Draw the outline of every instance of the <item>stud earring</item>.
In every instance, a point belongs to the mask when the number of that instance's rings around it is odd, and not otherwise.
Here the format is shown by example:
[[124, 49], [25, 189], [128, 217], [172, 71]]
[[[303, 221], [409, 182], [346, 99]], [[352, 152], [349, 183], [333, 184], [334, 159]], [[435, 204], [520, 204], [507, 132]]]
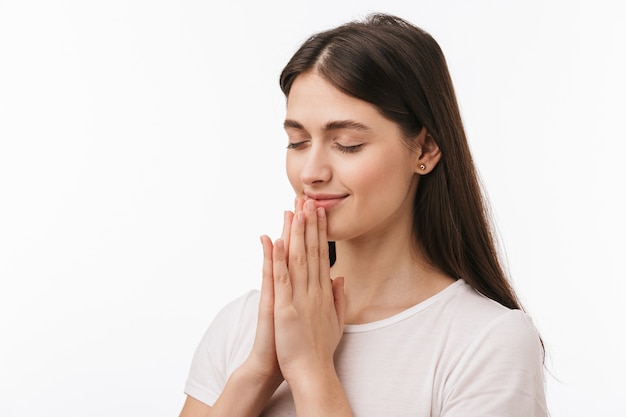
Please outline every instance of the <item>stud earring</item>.
[[424, 164], [420, 164], [419, 167], [421, 170], [425, 170], [426, 169], [426, 165]]

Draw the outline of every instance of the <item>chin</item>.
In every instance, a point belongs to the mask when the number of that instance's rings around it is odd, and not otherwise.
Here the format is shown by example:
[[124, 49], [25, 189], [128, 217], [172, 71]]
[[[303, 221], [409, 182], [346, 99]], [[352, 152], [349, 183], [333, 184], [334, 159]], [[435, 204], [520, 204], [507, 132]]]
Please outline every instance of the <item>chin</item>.
[[327, 240], [330, 241], [334, 241], [338, 240], [338, 234], [336, 228], [332, 227], [332, 223], [329, 221], [327, 225]]
[[349, 240], [354, 238], [358, 236], [360, 229], [356, 230], [354, 222], [343, 220], [338, 219], [335, 221], [331, 218], [329, 218], [327, 229], [327, 240], [335, 242]]
[[346, 237], [345, 231], [337, 230], [333, 228], [329, 227], [327, 230], [327, 240], [330, 242], [334, 242], [339, 241], [346, 240], [347, 236]]

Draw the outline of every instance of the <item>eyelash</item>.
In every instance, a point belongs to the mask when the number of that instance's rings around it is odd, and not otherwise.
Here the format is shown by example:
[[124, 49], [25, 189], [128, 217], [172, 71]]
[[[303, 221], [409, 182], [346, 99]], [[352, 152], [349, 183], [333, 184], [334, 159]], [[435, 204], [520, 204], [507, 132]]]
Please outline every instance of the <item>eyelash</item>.
[[346, 146], [340, 145], [341, 144], [335, 142], [335, 145], [340, 152], [347, 153], [353, 153], [358, 152], [363, 145], [363, 144], [354, 145], [350, 146]]
[[290, 143], [287, 145], [287, 149], [297, 149], [301, 147], [305, 142], [296, 142], [294, 143]]
[[[350, 146], [344, 146], [336, 142], [334, 142], [334, 144], [337, 149], [338, 150], [343, 153], [354, 153], [359, 151], [363, 145], [363, 144], [354, 145]], [[306, 141], [302, 142], [289, 143], [286, 149], [298, 149], [306, 143]]]

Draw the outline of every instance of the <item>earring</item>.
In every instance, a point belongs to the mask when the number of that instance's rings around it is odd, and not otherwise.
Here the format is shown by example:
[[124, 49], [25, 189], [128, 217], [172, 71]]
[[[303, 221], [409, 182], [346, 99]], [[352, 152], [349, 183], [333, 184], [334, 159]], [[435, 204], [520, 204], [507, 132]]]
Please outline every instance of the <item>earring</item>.
[[419, 167], [421, 170], [425, 170], [426, 169], [426, 165], [424, 164], [420, 164]]

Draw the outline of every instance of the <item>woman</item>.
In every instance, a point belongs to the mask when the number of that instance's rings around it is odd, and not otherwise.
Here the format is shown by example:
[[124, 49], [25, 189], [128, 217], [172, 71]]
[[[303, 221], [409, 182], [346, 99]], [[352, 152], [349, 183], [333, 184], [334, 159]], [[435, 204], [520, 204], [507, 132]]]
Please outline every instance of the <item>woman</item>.
[[294, 212], [286, 212], [281, 239], [261, 238], [264, 257], [261, 292], [253, 291], [226, 306], [211, 325], [196, 352], [186, 387], [187, 399], [180, 416], [446, 416], [546, 416], [542, 344], [536, 330], [523, 311], [501, 268], [445, 60], [439, 46], [429, 35], [398, 17], [378, 14], [313, 36], [302, 45], [281, 73], [280, 84], [288, 102], [284, 126], [288, 137], [286, 172], [297, 196]]

